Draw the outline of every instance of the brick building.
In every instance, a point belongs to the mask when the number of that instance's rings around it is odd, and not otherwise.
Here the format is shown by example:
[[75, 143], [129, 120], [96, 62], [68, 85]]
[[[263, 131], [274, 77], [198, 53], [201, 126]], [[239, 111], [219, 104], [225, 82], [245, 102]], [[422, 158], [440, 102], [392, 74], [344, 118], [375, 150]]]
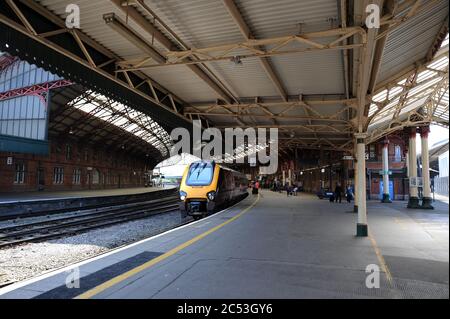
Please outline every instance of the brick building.
[[62, 143], [56, 140], [50, 140], [50, 152], [49, 156], [20, 153], [0, 153], [0, 192], [14, 192], [44, 190], [66, 190], [99, 189], [134, 187], [143, 186], [145, 181], [145, 173], [148, 169], [146, 161], [127, 155], [126, 151], [113, 153], [109, 151], [96, 149], [90, 146], [85, 146], [75, 143]]
[[[386, 137], [389, 141], [388, 148], [388, 153], [390, 176], [390, 188], [391, 198], [399, 200], [406, 200], [409, 190], [407, 176], [407, 171], [405, 155], [407, 148], [404, 137], [398, 134]], [[370, 199], [381, 199], [383, 183], [382, 172], [383, 168], [382, 163], [382, 157], [383, 143], [374, 143], [367, 146], [366, 154], [367, 158], [366, 164], [367, 174], [367, 193]]]

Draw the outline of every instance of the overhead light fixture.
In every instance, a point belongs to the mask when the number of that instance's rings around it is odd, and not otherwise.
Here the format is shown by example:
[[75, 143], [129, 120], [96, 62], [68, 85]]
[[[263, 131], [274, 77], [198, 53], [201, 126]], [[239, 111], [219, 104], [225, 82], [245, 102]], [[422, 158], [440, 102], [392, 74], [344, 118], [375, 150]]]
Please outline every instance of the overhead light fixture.
[[241, 65], [243, 64], [240, 57], [238, 56], [235, 56], [231, 57], [231, 62], [235, 63], [233, 64], [236, 65]]

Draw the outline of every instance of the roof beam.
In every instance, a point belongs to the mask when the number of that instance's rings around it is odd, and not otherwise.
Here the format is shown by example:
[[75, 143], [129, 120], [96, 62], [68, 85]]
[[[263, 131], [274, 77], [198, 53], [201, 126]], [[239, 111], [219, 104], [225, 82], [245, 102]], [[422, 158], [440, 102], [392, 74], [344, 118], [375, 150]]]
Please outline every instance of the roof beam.
[[[238, 26], [242, 34], [246, 40], [254, 39], [254, 37], [241, 15], [233, 0], [223, 0], [223, 4]], [[272, 66], [268, 58], [260, 58], [259, 60], [264, 70], [270, 79], [284, 101], [287, 101], [287, 97], [286, 90], [283, 85]], [[262, 50], [264, 49], [260, 47], [256, 47], [256, 49]]]
[[[126, 14], [130, 18], [137, 24], [141, 27], [148, 33], [156, 40], [168, 50], [178, 50], [174, 43], [169, 39], [161, 32], [149, 21], [134, 7], [130, 5], [126, 6], [127, 1], [117, 0], [109, 0], [114, 4]], [[228, 103], [230, 103], [232, 98], [227, 92], [207, 75], [200, 67], [195, 65], [187, 66], [212, 89], [217, 93], [219, 97]], [[139, 4], [139, 1], [135, 0], [128, 3], [132, 5], [134, 1]], [[148, 6], [143, 7], [148, 9]]]
[[448, 27], [449, 21], [449, 17], [448, 14], [446, 18], [440, 29], [432, 45], [427, 53], [426, 59], [427, 61], [431, 61], [436, 53], [437, 53], [449, 31], [449, 25]]
[[[377, 80], [379, 72], [381, 65], [383, 55], [386, 44], [387, 38], [387, 34], [377, 41], [373, 60], [374, 60], [372, 69], [370, 77], [369, 88], [369, 93], [373, 93]], [[387, 14], [393, 14], [395, 5], [395, 0], [387, 0], [386, 6]], [[380, 26], [380, 33], [384, 33], [385, 31], [389, 29], [389, 25], [384, 25]]]
[[[387, 89], [391, 86], [396, 86], [398, 82], [399, 82], [418, 70], [421, 71], [426, 68], [426, 66], [432, 60], [428, 61], [426, 58], [422, 58], [411, 64], [400, 71], [396, 74], [380, 83], [378, 83], [372, 95], [375, 95], [381, 91]], [[444, 56], [448, 56], [448, 46], [437, 52], [433, 59], [436, 60]]]
[[[357, 65], [357, 92], [358, 104], [357, 117], [355, 120], [355, 125], [358, 132], [363, 132], [370, 103], [367, 103], [367, 94], [375, 49], [376, 43], [376, 37], [378, 33], [378, 29], [374, 28], [369, 28], [365, 36], [366, 37], [365, 46], [359, 50], [359, 56], [356, 61]], [[355, 12], [355, 16], [362, 20], [357, 22], [363, 24], [367, 14], [365, 11], [366, 5], [366, 1], [363, 2], [360, 7], [361, 12]], [[381, 9], [384, 0], [378, 0], [371, 3], [379, 6]]]
[[103, 18], [106, 24], [119, 34], [129, 41], [134, 45], [145, 53], [149, 55], [156, 63], [165, 63], [166, 61], [165, 57], [159, 53], [156, 49], [143, 38], [133, 30], [119, 17], [113, 13], [108, 13], [103, 15]]
[[12, 0], [6, 0], [6, 2], [11, 8], [19, 18], [24, 25], [28, 30], [30, 32], [34, 35], [37, 35], [37, 33], [31, 24], [22, 12], [17, 6], [15, 2]]
[[237, 117], [251, 117], [260, 118], [275, 119], [296, 120], [317, 121], [336, 122], [349, 123], [347, 120], [337, 119], [333, 117], [315, 117], [310, 115], [306, 116], [281, 115], [275, 114], [265, 109], [270, 113], [263, 114], [245, 113], [241, 112], [223, 113], [199, 112], [187, 112], [184, 114], [198, 115], [202, 116]]
[[[148, 69], [158, 67], [164, 67], [178, 65], [190, 65], [221, 61], [233, 61], [251, 58], [260, 58], [281, 55], [289, 55], [309, 52], [333, 50], [348, 50], [360, 48], [365, 45], [365, 30], [360, 27], [350, 27], [348, 28], [339, 28], [322, 31], [271, 38], [263, 39], [252, 39], [241, 42], [222, 45], [217, 46], [179, 51], [171, 51], [166, 54], [168, 61], [164, 64], [142, 65], [139, 67], [132, 67], [123, 70], [130, 71]], [[361, 35], [361, 42], [353, 41], [356, 43], [350, 44], [342, 44], [345, 40], [358, 34]], [[306, 48], [293, 49], [289, 49], [288, 45], [299, 42], [308, 44]], [[324, 44], [311, 40], [314, 38], [328, 38], [328, 43]], [[267, 50], [262, 48], [268, 45], [274, 45], [273, 49]], [[337, 40], [330, 40], [329, 37], [334, 37], [339, 36]], [[202, 56], [202, 59], [191, 59], [197, 56]], [[244, 53], [238, 53], [235, 51], [241, 51], [244, 50], [248, 51]], [[128, 64], [132, 64], [137, 61], [128, 61]]]

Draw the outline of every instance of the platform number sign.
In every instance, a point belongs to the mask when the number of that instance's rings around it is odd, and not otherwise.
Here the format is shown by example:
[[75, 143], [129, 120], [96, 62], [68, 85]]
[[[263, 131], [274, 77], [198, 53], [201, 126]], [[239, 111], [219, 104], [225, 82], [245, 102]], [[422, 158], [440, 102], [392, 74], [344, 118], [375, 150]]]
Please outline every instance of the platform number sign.
[[13, 163], [13, 157], [7, 157], [7, 165], [12, 165]]

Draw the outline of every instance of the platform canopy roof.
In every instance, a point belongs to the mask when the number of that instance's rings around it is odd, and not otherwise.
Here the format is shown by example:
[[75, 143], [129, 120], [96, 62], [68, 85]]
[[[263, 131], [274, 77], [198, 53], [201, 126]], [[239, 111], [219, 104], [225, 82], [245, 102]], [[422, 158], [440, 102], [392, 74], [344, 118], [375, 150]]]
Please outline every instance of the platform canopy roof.
[[[186, 124], [199, 117], [205, 127], [275, 127], [280, 129], [280, 144], [284, 150], [294, 147], [351, 151], [355, 132], [367, 132], [372, 142], [389, 132], [411, 125], [422, 125], [433, 122], [448, 126], [448, 0], [282, 0], [274, 1], [252, 0], [78, 0], [82, 20], [79, 30], [67, 30], [64, 23], [71, 0], [9, 0], [1, 5], [0, 22], [6, 26], [59, 53], [104, 77], [106, 81], [115, 81], [141, 99], [128, 99], [168, 129], [166, 122]], [[380, 28], [368, 28], [366, 24], [367, 7], [370, 3], [380, 7]], [[115, 93], [104, 89], [103, 96]]]

